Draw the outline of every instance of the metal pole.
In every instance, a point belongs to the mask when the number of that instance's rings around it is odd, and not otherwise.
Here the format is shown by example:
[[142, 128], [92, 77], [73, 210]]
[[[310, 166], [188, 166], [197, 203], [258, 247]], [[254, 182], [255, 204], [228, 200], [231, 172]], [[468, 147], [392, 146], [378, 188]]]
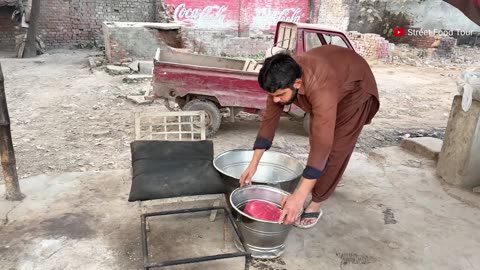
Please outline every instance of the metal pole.
[[0, 63], [0, 157], [3, 170], [5, 185], [6, 199], [12, 201], [21, 201], [24, 197], [20, 190], [16, 168], [16, 163], [10, 128], [10, 121], [5, 93], [4, 80], [2, 69]]

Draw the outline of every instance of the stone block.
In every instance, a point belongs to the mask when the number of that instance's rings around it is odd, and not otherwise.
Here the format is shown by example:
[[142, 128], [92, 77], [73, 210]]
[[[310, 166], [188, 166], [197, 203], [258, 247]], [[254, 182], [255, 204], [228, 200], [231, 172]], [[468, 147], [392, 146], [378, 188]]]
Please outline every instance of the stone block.
[[106, 72], [112, 75], [118, 75], [129, 74], [130, 72], [130, 68], [121, 66], [109, 65], [107, 65], [106, 68]]
[[445, 137], [441, 152], [440, 152], [437, 165], [437, 174], [447, 182], [453, 185], [471, 189], [480, 185], [480, 101], [473, 100], [470, 108], [467, 112], [463, 111], [461, 104], [462, 102], [462, 96], [456, 95], [453, 101], [445, 135]]
[[140, 82], [149, 81], [152, 79], [152, 75], [134, 74], [132, 75], [127, 75], [123, 80], [124, 83], [135, 83]]
[[136, 104], [141, 105], [149, 104], [153, 102], [153, 100], [146, 99], [145, 96], [141, 95], [143, 96], [137, 95], [139, 96], [129, 96], [125, 97], [128, 98], [126, 99]]
[[423, 156], [423, 157], [437, 161], [438, 160], [438, 156], [441, 150], [443, 142], [441, 139], [430, 137], [420, 137], [416, 138], [411, 138], [405, 139], [401, 142], [401, 146], [405, 149], [416, 154]]
[[153, 60], [149, 61], [139, 61], [139, 73], [144, 74], [153, 74], [153, 66], [154, 68]]
[[139, 72], [139, 61], [135, 61], [131, 63], [128, 66], [131, 70], [135, 72]]

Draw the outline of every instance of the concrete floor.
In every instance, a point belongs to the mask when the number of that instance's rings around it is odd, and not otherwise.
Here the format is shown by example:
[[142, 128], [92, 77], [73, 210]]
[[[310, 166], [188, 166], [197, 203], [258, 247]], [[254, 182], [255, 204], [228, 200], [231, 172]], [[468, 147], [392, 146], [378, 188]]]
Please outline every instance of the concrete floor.
[[[445, 185], [435, 175], [433, 162], [410, 154], [397, 147], [376, 149], [368, 155], [355, 153], [345, 175], [345, 186], [339, 187], [333, 196], [323, 205], [324, 216], [317, 226], [309, 230], [294, 229], [289, 236], [286, 253], [279, 259], [267, 261], [255, 260], [250, 269], [287, 270], [307, 269], [480, 269], [480, 233], [480, 196]], [[140, 204], [127, 202], [130, 185], [129, 170], [89, 173], [73, 173], [54, 176], [39, 176], [23, 180], [21, 184], [22, 190], [27, 196], [23, 202], [16, 203], [0, 200], [0, 269], [16, 270], [39, 269], [141, 269], [143, 260], [140, 238]], [[158, 260], [164, 260], [234, 251], [230, 228], [227, 242], [223, 240], [223, 219], [221, 215], [212, 223], [208, 222], [209, 212], [160, 218], [151, 222], [152, 257]], [[166, 268], [172, 269], [242, 269], [243, 259], [229, 259], [212, 263]], [[192, 203], [160, 205], [161, 210], [189, 207]], [[0, 194], [5, 193], [0, 185]]]

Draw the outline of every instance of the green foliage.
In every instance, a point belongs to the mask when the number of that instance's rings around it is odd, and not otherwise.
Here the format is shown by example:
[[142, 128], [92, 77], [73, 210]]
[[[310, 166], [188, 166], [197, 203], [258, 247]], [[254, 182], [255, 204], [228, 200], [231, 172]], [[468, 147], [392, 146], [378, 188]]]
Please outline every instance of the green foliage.
[[387, 39], [388, 40], [392, 40], [390, 39], [394, 38], [393, 33], [393, 29], [396, 28], [408, 28], [408, 27], [411, 23], [411, 19], [406, 14], [399, 12], [401, 13], [394, 14], [390, 12], [387, 11], [384, 15], [384, 19], [380, 25], [380, 33], [378, 33]]
[[383, 21], [384, 19], [381, 15], [381, 11], [378, 7], [388, 2], [391, 4], [398, 6], [401, 11], [406, 7], [406, 5], [414, 3], [419, 4], [427, 0], [369, 0], [359, 0], [359, 4], [361, 5], [360, 14], [362, 19], [359, 23], [363, 24], [365, 21], [371, 24], [377, 21]]

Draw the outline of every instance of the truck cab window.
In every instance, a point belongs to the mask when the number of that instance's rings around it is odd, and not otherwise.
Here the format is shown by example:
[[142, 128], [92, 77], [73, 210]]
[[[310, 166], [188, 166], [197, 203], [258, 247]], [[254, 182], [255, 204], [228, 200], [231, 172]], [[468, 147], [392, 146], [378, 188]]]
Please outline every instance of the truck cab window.
[[321, 41], [319, 37], [319, 34], [315, 32], [306, 32], [308, 31], [304, 32], [305, 46], [305, 50], [307, 51], [314, 48], [318, 47], [322, 45]]
[[329, 34], [325, 34], [323, 35], [327, 43], [327, 44], [339, 46], [346, 48], [348, 48], [347, 44], [345, 42], [340, 36]]

